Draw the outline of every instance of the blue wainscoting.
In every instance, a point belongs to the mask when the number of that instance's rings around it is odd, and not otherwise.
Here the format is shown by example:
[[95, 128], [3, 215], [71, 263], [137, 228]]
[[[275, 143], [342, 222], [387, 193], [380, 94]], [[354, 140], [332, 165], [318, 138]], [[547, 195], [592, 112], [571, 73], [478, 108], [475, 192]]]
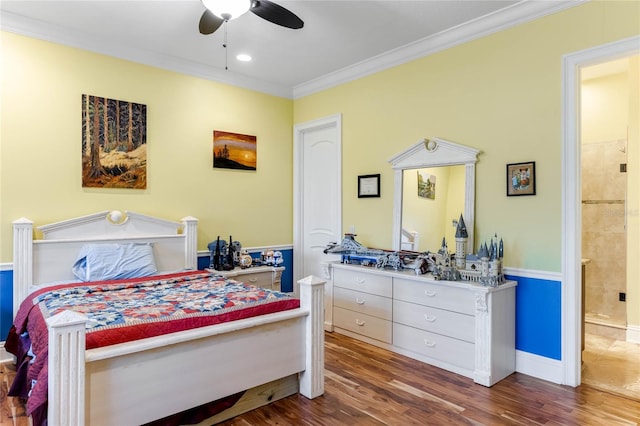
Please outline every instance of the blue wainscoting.
[[4, 341], [8, 333], [12, 323], [13, 311], [13, 270], [0, 270], [0, 341]]
[[552, 280], [514, 276], [507, 276], [508, 279], [517, 281], [518, 285], [516, 289], [516, 349], [525, 352], [561, 361], [561, 282]]
[[[516, 349], [525, 352], [556, 360], [561, 360], [561, 285], [559, 281], [510, 275], [507, 278], [518, 282], [516, 293]], [[13, 270], [0, 270], [0, 341], [4, 340], [11, 325], [13, 308], [12, 303], [13, 293], [12, 288]], [[293, 291], [293, 249], [281, 250], [283, 255], [285, 270], [282, 276], [282, 290], [289, 292]], [[208, 267], [210, 263], [209, 255], [198, 255], [198, 268], [203, 269]], [[259, 253], [250, 253], [255, 257]]]

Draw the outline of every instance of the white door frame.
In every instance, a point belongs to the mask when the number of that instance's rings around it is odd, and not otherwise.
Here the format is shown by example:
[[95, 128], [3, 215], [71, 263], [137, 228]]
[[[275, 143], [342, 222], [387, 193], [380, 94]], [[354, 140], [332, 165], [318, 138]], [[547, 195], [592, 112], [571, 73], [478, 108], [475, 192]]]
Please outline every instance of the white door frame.
[[[304, 214], [302, 200], [302, 191], [304, 187], [303, 176], [303, 166], [304, 150], [302, 145], [304, 141], [304, 135], [305, 133], [325, 128], [332, 127], [337, 129], [337, 144], [342, 147], [341, 114], [333, 115], [303, 123], [294, 125], [294, 142], [293, 153], [294, 157], [293, 186], [293, 266], [294, 288], [297, 281], [302, 278], [303, 264], [304, 236], [303, 221], [302, 219]], [[339, 223], [339, 229], [342, 230], [342, 175], [338, 176], [336, 192], [338, 198], [337, 204]], [[339, 169], [342, 170], [341, 163], [341, 159], [339, 159], [340, 163]]]
[[581, 330], [583, 326], [581, 312], [581, 249], [582, 245], [581, 202], [580, 117], [579, 113], [580, 99], [580, 68], [640, 53], [640, 36], [635, 36], [630, 38], [572, 53], [564, 56], [562, 65], [563, 81], [562, 116], [562, 198], [563, 202], [562, 225], [563, 230], [562, 249], [562, 299], [561, 326], [562, 336], [561, 359], [564, 373], [563, 384], [577, 387], [581, 382]]

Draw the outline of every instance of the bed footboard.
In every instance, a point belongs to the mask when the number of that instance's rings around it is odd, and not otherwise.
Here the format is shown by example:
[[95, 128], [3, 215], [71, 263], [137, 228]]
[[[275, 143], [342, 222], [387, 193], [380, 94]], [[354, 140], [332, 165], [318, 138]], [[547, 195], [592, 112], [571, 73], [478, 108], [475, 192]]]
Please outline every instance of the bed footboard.
[[[198, 390], [197, 398], [210, 398], [206, 402], [243, 390], [248, 389], [291, 374], [299, 373], [299, 393], [311, 399], [324, 394], [324, 280], [311, 276], [299, 281], [301, 308], [203, 328], [116, 346], [85, 351], [85, 317], [78, 313], [66, 311], [47, 320], [49, 327], [49, 349], [48, 424], [53, 426], [93, 424], [92, 419], [141, 424], [200, 404], [193, 396], [184, 396], [191, 387]], [[192, 374], [177, 373], [182, 366], [193, 364], [194, 360], [204, 360], [202, 368]], [[247, 372], [247, 357], [252, 357], [253, 371]], [[166, 389], [152, 396], [148, 390]], [[274, 377], [255, 373], [264, 370]], [[123, 391], [131, 388], [132, 394], [127, 396]], [[138, 398], [137, 402], [130, 401], [132, 395]], [[180, 388], [175, 386], [178, 376]], [[134, 359], [135, 369], [129, 362]]]

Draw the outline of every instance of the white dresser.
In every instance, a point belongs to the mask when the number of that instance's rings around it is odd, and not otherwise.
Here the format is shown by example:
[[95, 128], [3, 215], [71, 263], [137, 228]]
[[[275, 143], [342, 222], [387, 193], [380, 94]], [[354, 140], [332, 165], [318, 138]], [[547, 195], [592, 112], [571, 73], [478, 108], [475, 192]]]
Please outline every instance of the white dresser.
[[515, 371], [515, 281], [508, 281], [495, 288], [460, 281], [456, 282], [434, 280], [430, 275], [417, 276], [411, 271], [395, 271], [337, 263], [328, 263], [332, 300], [332, 327], [335, 331], [402, 354], [473, 379], [477, 383], [487, 386], [492, 385]]
[[281, 276], [286, 267], [262, 266], [256, 266], [242, 269], [244, 268], [237, 267], [232, 270], [226, 271], [220, 271], [209, 269], [208, 270], [215, 273], [234, 280], [245, 282], [245, 283], [272, 290], [281, 291]]

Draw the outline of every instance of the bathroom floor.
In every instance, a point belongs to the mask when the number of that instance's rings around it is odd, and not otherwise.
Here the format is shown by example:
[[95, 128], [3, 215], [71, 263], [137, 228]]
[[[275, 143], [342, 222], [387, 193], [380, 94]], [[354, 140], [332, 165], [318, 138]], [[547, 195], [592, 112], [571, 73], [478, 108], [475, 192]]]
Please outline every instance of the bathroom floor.
[[620, 394], [636, 399], [640, 401], [640, 344], [630, 343], [623, 340], [616, 340], [615, 338], [585, 333], [585, 350], [583, 351], [582, 382], [609, 392]]

